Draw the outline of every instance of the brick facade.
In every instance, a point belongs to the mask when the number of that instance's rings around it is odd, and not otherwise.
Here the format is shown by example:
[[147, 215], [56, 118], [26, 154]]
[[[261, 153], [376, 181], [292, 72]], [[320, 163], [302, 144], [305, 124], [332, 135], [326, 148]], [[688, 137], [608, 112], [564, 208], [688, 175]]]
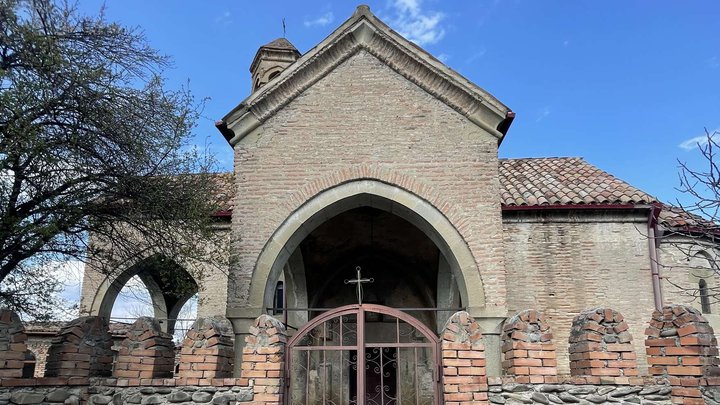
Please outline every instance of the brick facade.
[[228, 320], [219, 316], [198, 319], [188, 331], [182, 343], [178, 376], [182, 378], [195, 379], [204, 379], [227, 378], [232, 377], [234, 358], [234, 335], [232, 326]]
[[[339, 65], [235, 145], [235, 170], [237, 182], [237, 197], [233, 212], [233, 232], [237, 237], [238, 262], [231, 279], [235, 284], [229, 287], [228, 306], [247, 306], [249, 282], [261, 251], [276, 229], [313, 195], [348, 181], [366, 178], [375, 179], [404, 189], [431, 203], [450, 219], [464, 238], [485, 278], [485, 292], [491, 307], [505, 307], [505, 275], [502, 255], [492, 254], [502, 250], [498, 186], [497, 140], [448, 106], [399, 74], [368, 52], [359, 51]], [[362, 82], [362, 86], [346, 87], [351, 82]]]
[[645, 342], [647, 349], [650, 375], [666, 376], [673, 386], [673, 397], [678, 400], [674, 403], [691, 404], [705, 404], [700, 387], [706, 377], [720, 376], [720, 361], [718, 357], [718, 348], [713, 329], [699, 311], [693, 308], [681, 305], [664, 306], [662, 311], [654, 311], [649, 326], [646, 331], [648, 337]]
[[650, 263], [648, 256], [648, 241], [645, 235], [647, 217], [615, 212], [547, 212], [528, 213], [506, 212], [503, 217], [506, 264], [508, 279], [508, 306], [512, 314], [527, 308], [538, 308], [542, 310], [553, 333], [557, 350], [559, 375], [570, 374], [568, 353], [570, 328], [573, 318], [585, 309], [607, 305], [621, 313], [629, 326], [640, 372], [645, 373], [647, 369], [643, 341], [644, 331], [648, 316], [654, 309]]
[[170, 378], [174, 375], [175, 349], [171, 335], [162, 332], [158, 321], [152, 318], [141, 317], [131, 326], [127, 333], [127, 337], [122, 341], [119, 348], [113, 375], [119, 378]]
[[273, 317], [266, 315], [261, 315], [256, 320], [250, 331], [250, 335], [246, 337], [246, 344], [243, 350], [241, 380], [253, 388], [253, 399], [246, 402], [256, 405], [263, 404], [270, 405], [283, 403], [284, 372], [285, 358], [285, 349], [287, 338], [283, 324]]
[[45, 370], [45, 377], [108, 377], [112, 374], [113, 354], [111, 350], [112, 340], [107, 323], [101, 317], [80, 317], [66, 324], [59, 332], [58, 336], [54, 337], [48, 352]]
[[0, 378], [19, 378], [23, 376], [23, 370], [27, 348], [27, 337], [24, 326], [18, 315], [14, 312], [7, 309], [0, 309]]
[[503, 364], [503, 369], [507, 374], [516, 376], [515, 380], [521, 383], [557, 383], [557, 364], [556, 349], [552, 340], [553, 336], [549, 326], [544, 316], [536, 310], [525, 310], [508, 319], [503, 328], [502, 342]]
[[441, 335], [441, 356], [443, 375], [443, 395], [445, 403], [449, 405], [456, 405], [460, 403], [469, 403], [477, 401], [485, 402], [488, 398], [487, 393], [488, 389], [485, 356], [485, 347], [482, 340], [482, 333], [478, 324], [467, 312], [457, 312], [449, 318]]
[[636, 358], [628, 325], [620, 313], [608, 308], [596, 308], [582, 313], [574, 318], [569, 340], [570, 371], [572, 376], [583, 376], [600, 377], [638, 377], [638, 372]]

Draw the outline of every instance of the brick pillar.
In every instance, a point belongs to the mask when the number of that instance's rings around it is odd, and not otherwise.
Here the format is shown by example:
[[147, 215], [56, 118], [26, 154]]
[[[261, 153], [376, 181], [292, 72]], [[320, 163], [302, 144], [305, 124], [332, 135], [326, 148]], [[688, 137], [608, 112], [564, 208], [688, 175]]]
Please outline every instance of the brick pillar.
[[158, 321], [148, 317], [141, 317], [135, 321], [128, 331], [125, 339], [120, 343], [115, 368], [113, 375], [117, 378], [172, 378], [174, 371], [174, 361], [175, 353], [171, 335], [163, 332]]
[[672, 392], [673, 403], [686, 404], [704, 404], [699, 386], [705, 377], [716, 376], [720, 372], [717, 343], [713, 329], [699, 311], [693, 308], [681, 305], [664, 306], [662, 311], [654, 311], [649, 326], [646, 330], [647, 339], [646, 346], [650, 375], [666, 376], [673, 387]]
[[511, 318], [504, 324], [502, 338], [503, 368], [508, 375], [515, 375], [517, 383], [558, 383], [557, 370], [556, 349], [552, 341], [552, 334], [542, 314], [535, 310], [524, 310]]
[[51, 345], [48, 351], [45, 373], [45, 377], [109, 377], [112, 372], [113, 354], [111, 350], [112, 340], [107, 324], [102, 318], [94, 316], [78, 318], [66, 324], [52, 340]]
[[473, 402], [480, 403], [487, 403], [488, 393], [484, 345], [482, 341], [482, 335], [479, 325], [467, 312], [462, 311], [454, 314], [448, 319], [441, 335], [442, 364], [444, 401], [446, 405], [456, 405]]
[[182, 345], [178, 377], [185, 378], [227, 378], [232, 377], [234, 352], [233, 347], [233, 331], [231, 323], [226, 318], [219, 316], [208, 318], [199, 318], [188, 331]]
[[243, 350], [241, 370], [241, 380], [253, 387], [254, 397], [251, 401], [239, 403], [252, 403], [256, 405], [262, 403], [269, 404], [283, 404], [285, 352], [287, 338], [284, 325], [276, 319], [268, 315], [262, 315], [255, 320], [254, 324], [250, 329], [250, 335], [245, 338], [246, 343]]
[[629, 328], [622, 315], [616, 311], [606, 308], [596, 308], [582, 313], [574, 318], [569, 340], [570, 367], [572, 376], [611, 377], [621, 377], [625, 376], [634, 377], [639, 375], [637, 367], [636, 356], [633, 350], [632, 337], [629, 332]]
[[23, 370], [25, 358], [27, 336], [22, 322], [16, 313], [7, 309], [0, 309], [0, 378], [19, 378], [23, 377]]

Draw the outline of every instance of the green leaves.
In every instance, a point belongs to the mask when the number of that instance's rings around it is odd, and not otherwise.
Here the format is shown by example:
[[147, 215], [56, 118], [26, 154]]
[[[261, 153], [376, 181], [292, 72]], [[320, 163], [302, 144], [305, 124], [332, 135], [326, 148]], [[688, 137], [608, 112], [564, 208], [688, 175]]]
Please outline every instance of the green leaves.
[[[150, 47], [140, 32], [104, 20], [102, 16], [82, 16], [71, 6], [55, 4], [52, 0], [18, 1], [0, 0], [0, 198], [0, 300], [20, 311], [27, 310], [27, 301], [13, 301], [24, 279], [29, 283], [35, 272], [43, 272], [42, 263], [70, 257], [86, 260], [91, 256], [94, 269], [110, 274], [119, 268], [121, 263], [146, 253], [149, 249], [180, 261], [200, 260], [211, 263], [218, 258], [207, 256], [218, 235], [212, 214], [222, 208], [215, 197], [226, 184], [213, 174], [214, 160], [203, 151], [191, 147], [191, 135], [201, 106], [187, 89], [169, 90], [162, 75], [170, 60]], [[48, 300], [51, 295], [39, 288], [37, 300]]]

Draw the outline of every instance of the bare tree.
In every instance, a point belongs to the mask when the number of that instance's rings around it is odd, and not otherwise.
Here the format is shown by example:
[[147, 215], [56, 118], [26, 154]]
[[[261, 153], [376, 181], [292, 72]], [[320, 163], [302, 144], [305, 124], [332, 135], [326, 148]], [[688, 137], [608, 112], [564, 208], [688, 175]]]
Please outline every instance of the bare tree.
[[682, 199], [678, 199], [674, 206], [664, 207], [661, 216], [661, 222], [664, 228], [659, 240], [662, 249], [674, 256], [675, 260], [661, 262], [664, 273], [668, 275], [665, 279], [678, 291], [692, 300], [699, 302], [705, 312], [710, 312], [710, 305], [720, 301], [720, 283], [714, 281], [720, 276], [718, 243], [720, 235], [720, 158], [720, 133], [716, 131], [711, 132], [706, 129], [704, 138], [696, 144], [700, 155], [701, 166], [678, 160], [680, 185], [677, 189], [682, 195]]
[[0, 303], [37, 318], [49, 315], [56, 303], [52, 298], [61, 285], [45, 264], [69, 259], [92, 260], [94, 266], [110, 273], [122, 262], [151, 250], [176, 259], [208, 260], [208, 241], [215, 237], [213, 214], [223, 207], [227, 176], [212, 174], [213, 159], [202, 149], [192, 147], [192, 132], [201, 106], [186, 89], [168, 90], [163, 75], [171, 60], [151, 48], [140, 31], [106, 21], [103, 16], [82, 16], [74, 6], [47, 0], [0, 0]]

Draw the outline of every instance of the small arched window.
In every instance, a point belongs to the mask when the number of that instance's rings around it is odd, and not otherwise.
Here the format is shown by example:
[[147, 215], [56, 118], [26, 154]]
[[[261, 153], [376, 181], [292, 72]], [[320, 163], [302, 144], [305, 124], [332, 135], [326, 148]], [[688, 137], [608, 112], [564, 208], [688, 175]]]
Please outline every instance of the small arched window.
[[275, 315], [282, 314], [284, 309], [285, 302], [284, 297], [284, 285], [283, 281], [278, 281], [276, 285], [275, 293], [273, 303], [274, 301], [274, 305], [273, 314]]
[[276, 77], [282, 72], [278, 70], [279, 71], [272, 72], [268, 77], [268, 81], [272, 80]]
[[711, 312], [710, 299], [708, 291], [707, 282], [703, 279], [699, 279], [699, 292], [701, 304], [701, 309], [703, 314], [710, 314]]

